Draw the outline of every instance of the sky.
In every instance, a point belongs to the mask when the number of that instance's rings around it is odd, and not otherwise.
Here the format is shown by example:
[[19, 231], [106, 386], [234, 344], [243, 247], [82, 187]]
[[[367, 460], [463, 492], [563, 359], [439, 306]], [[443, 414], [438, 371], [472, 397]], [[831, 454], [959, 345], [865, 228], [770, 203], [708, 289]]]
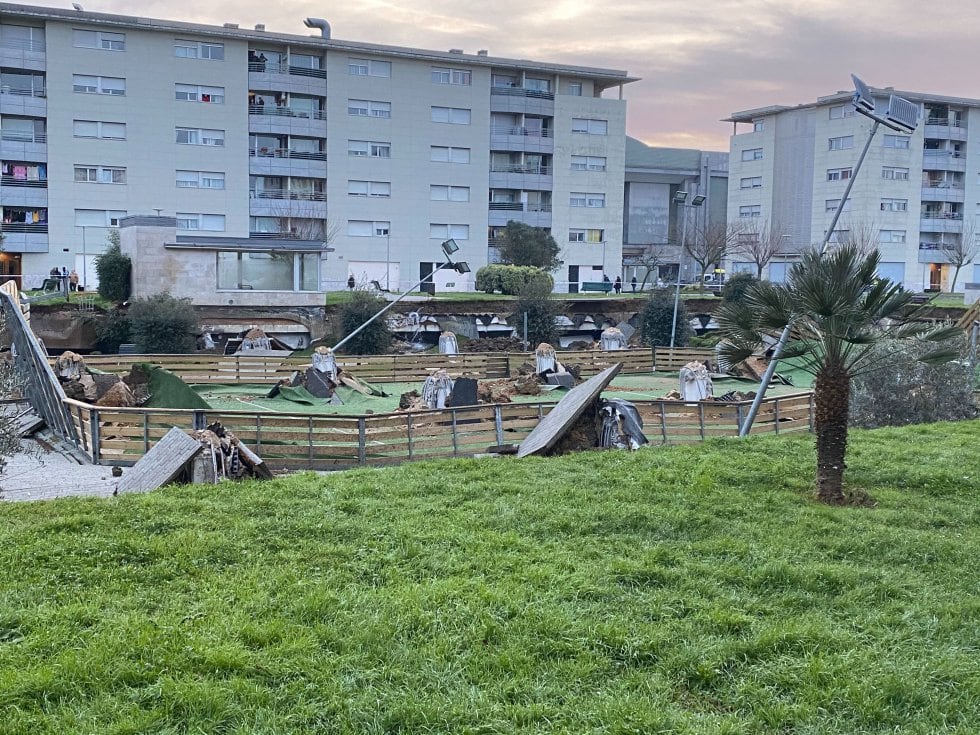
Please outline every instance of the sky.
[[[624, 70], [641, 80], [625, 87], [628, 106], [627, 133], [652, 145], [727, 151], [732, 125], [721, 121], [733, 112], [775, 104], [796, 105], [841, 90], [853, 90], [849, 75], [854, 72], [872, 86], [964, 97], [980, 97], [975, 69], [980, 65], [980, 4], [973, 0], [948, 0], [932, 3], [915, 0], [768, 0], [560, 0], [364, 0], [334, 4], [321, 1], [283, 0], [270, 6], [266, 0], [80, 0], [86, 10], [213, 24], [233, 22], [246, 29], [263, 22], [269, 31], [310, 35], [301, 20], [309, 15], [328, 19], [335, 39], [442, 50], [458, 47], [469, 53], [488, 48], [490, 55]], [[68, 8], [72, 3], [36, 0], [30, 4]]]

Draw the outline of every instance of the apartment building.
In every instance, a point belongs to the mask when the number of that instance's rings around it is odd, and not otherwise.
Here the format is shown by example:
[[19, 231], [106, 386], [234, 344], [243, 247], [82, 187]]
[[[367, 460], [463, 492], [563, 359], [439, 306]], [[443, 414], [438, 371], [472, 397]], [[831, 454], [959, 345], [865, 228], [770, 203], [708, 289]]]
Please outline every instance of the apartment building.
[[[980, 235], [980, 100], [885, 89], [873, 89], [877, 105], [883, 109], [890, 94], [896, 94], [920, 106], [919, 127], [909, 136], [882, 127], [875, 136], [831, 240], [875, 244], [881, 251], [880, 274], [915, 290], [950, 290], [954, 269], [949, 254]], [[839, 92], [796, 107], [773, 106], [735, 113], [728, 119], [735, 125], [730, 147], [729, 219], [745, 239], [762, 233], [783, 243], [767, 270], [768, 278], [780, 281], [802, 247], [822, 242], [874, 122], [854, 112], [850, 92]], [[961, 292], [965, 283], [980, 281], [980, 261], [963, 266], [954, 287]], [[731, 266], [736, 270], [755, 268], [735, 254]]]
[[[4, 237], [0, 273], [34, 287], [51, 268], [75, 268], [91, 288], [95, 284], [94, 257], [105, 248], [107, 232], [128, 215], [174, 217], [177, 230], [167, 245], [177, 259], [194, 257], [194, 289], [217, 303], [261, 302], [263, 292], [289, 292], [294, 301], [318, 302], [318, 292], [344, 287], [349, 276], [395, 290], [413, 285], [440, 265], [442, 241], [454, 239], [473, 271], [496, 258], [495, 239], [510, 219], [548, 228], [563, 247], [564, 273], [555, 274], [562, 290], [577, 272], [621, 260], [625, 124], [624, 85], [634, 80], [623, 71], [497, 58], [486, 53], [443, 52], [334, 40], [327, 22], [306, 19], [315, 36], [267, 32], [262, 24], [249, 29], [0, 3], [0, 223]], [[467, 288], [460, 275], [443, 271], [434, 279], [440, 288]], [[174, 278], [161, 271], [162, 289]]]
[[[685, 237], [689, 243], [704, 228], [724, 227], [727, 220], [728, 172], [728, 153], [650, 146], [627, 136], [625, 190], [623, 262], [624, 281], [629, 282], [634, 275], [638, 282], [656, 283], [658, 278], [667, 283], [676, 283], [679, 268], [682, 281], [692, 280], [698, 276], [698, 268], [682, 245]], [[679, 193], [686, 195], [681, 203]]]

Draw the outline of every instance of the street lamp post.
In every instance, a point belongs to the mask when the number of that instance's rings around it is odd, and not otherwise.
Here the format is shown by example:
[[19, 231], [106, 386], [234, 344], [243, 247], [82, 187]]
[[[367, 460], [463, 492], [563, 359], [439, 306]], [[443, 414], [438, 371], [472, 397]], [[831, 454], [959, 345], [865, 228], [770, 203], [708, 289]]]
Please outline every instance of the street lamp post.
[[688, 214], [683, 208], [694, 208], [702, 206], [706, 198], [704, 195], [695, 195], [690, 204], [686, 203], [688, 193], [684, 191], [676, 191], [672, 201], [678, 206], [678, 210], [683, 214], [681, 239], [680, 244], [680, 253], [678, 259], [678, 268], [676, 282], [670, 345], [671, 350], [675, 347], [676, 330], [680, 296], [681, 280], [681, 269], [686, 241], [686, 234]]

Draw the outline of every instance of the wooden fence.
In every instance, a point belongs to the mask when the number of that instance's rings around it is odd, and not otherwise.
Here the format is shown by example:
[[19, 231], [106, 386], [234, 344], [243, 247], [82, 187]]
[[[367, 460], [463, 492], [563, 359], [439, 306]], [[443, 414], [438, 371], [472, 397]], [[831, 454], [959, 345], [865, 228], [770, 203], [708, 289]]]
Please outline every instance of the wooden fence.
[[[66, 398], [82, 450], [97, 464], [132, 465], [174, 426], [190, 431], [218, 420], [257, 453], [274, 470], [341, 469], [359, 466], [379, 466], [423, 459], [473, 456], [499, 444], [518, 444], [556, 404], [539, 402], [483, 405], [432, 411], [354, 416], [319, 414], [274, 414], [246, 411], [119, 408], [103, 408]], [[751, 402], [690, 402], [658, 400], [634, 402], [643, 420], [645, 432], [653, 445], [696, 442], [715, 437], [735, 436]], [[812, 430], [813, 405], [811, 392], [765, 398], [751, 432], [756, 433], [786, 433]]]
[[[143, 362], [159, 365], [192, 384], [269, 384], [277, 382], [310, 365], [310, 357], [280, 357], [239, 355], [227, 356], [208, 354], [164, 355], [128, 355], [93, 355], [84, 357], [87, 366], [100, 370], [117, 373], [128, 372], [133, 364]], [[337, 355], [338, 366], [359, 378], [370, 381], [399, 382], [418, 382], [437, 369], [445, 369], [452, 377], [499, 378], [517, 374], [521, 364], [534, 362], [534, 353], [463, 353], [456, 355], [426, 354], [408, 354], [369, 356]], [[714, 352], [709, 350], [657, 347], [652, 350], [644, 348], [616, 351], [586, 350], [557, 352], [558, 360], [566, 365], [578, 365], [582, 377], [591, 377], [619, 361], [623, 364], [620, 374], [642, 374], [657, 370], [675, 371], [691, 360], [715, 362]]]

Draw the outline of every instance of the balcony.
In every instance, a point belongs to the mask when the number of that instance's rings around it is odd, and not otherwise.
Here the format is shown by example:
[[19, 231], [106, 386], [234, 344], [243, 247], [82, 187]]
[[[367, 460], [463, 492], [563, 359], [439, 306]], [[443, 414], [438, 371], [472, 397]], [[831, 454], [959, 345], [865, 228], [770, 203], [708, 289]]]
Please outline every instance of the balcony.
[[37, 40], [22, 40], [6, 38], [0, 44], [0, 67], [11, 69], [21, 69], [35, 71], [43, 71], [46, 65], [45, 42]]
[[315, 69], [291, 65], [287, 62], [270, 62], [248, 61], [248, 70], [250, 73], [265, 74], [279, 74], [306, 77], [321, 79], [326, 79], [327, 75], [325, 69]]
[[518, 87], [502, 86], [491, 86], [490, 108], [492, 112], [526, 113], [547, 116], [553, 116], [555, 107], [554, 99], [555, 95], [552, 93]]
[[326, 120], [326, 112], [323, 110], [312, 111], [295, 109], [284, 105], [273, 106], [259, 105], [249, 105], [249, 115], [261, 115], [297, 118], [322, 120]]
[[501, 202], [490, 202], [488, 206], [489, 212], [489, 227], [501, 227], [506, 225], [508, 221], [515, 220], [536, 227], [550, 227], [552, 206], [550, 203]]
[[489, 181], [491, 189], [543, 190], [550, 191], [553, 186], [552, 167], [541, 165], [536, 166], [523, 164], [505, 165], [490, 165], [490, 174]]
[[935, 263], [946, 264], [950, 263], [950, 255], [948, 251], [953, 245], [949, 243], [919, 242], [918, 263], [923, 264]]
[[2, 86], [0, 90], [0, 114], [33, 117], [45, 117], [47, 113], [46, 94], [44, 90], [17, 88]]
[[4, 236], [3, 247], [4, 251], [14, 253], [47, 253], [49, 249], [48, 244], [47, 223], [31, 224], [9, 224], [5, 223], [0, 226]]
[[325, 194], [321, 194], [318, 198], [312, 198], [313, 192], [305, 193], [309, 196], [300, 197], [298, 192], [291, 192], [298, 196], [291, 196], [286, 191], [278, 196], [266, 190], [259, 192], [250, 192], [249, 215], [256, 217], [273, 217], [279, 219], [285, 218], [322, 220], [327, 218], [327, 207]]
[[490, 133], [490, 146], [492, 150], [550, 154], [554, 152], [553, 130], [545, 128], [537, 129], [506, 125], [492, 125]]
[[924, 137], [957, 141], [966, 141], [967, 137], [967, 129], [960, 120], [944, 117], [930, 117], [926, 119], [923, 129]]
[[32, 133], [13, 130], [0, 130], [0, 157], [7, 160], [47, 161], [46, 133]]
[[554, 93], [514, 86], [491, 86], [491, 95], [532, 98], [537, 99], [549, 100], [553, 101], [555, 97]]
[[259, 190], [249, 190], [250, 198], [255, 199], [303, 200], [304, 201], [326, 201], [326, 193], [319, 191], [297, 191], [280, 188], [276, 189], [271, 189], [267, 188]]
[[12, 175], [4, 175], [0, 177], [0, 187], [6, 188], [11, 187], [42, 188], [46, 189], [48, 185], [47, 179], [29, 179]]
[[966, 168], [966, 159], [964, 154], [954, 151], [942, 150], [940, 151], [927, 149], [923, 151], [923, 168], [961, 172], [965, 172]]
[[962, 232], [963, 224], [963, 217], [962, 213], [956, 212], [921, 212], [920, 231], [925, 232], [950, 233], [958, 233]]
[[956, 202], [961, 203], [965, 201], [965, 190], [962, 184], [938, 183], [924, 185], [921, 190], [921, 200], [924, 202], [928, 201], [943, 202]]
[[250, 157], [269, 158], [276, 158], [304, 160], [326, 161], [326, 152], [314, 152], [296, 151], [285, 148], [263, 148], [250, 148], [249, 153]]

